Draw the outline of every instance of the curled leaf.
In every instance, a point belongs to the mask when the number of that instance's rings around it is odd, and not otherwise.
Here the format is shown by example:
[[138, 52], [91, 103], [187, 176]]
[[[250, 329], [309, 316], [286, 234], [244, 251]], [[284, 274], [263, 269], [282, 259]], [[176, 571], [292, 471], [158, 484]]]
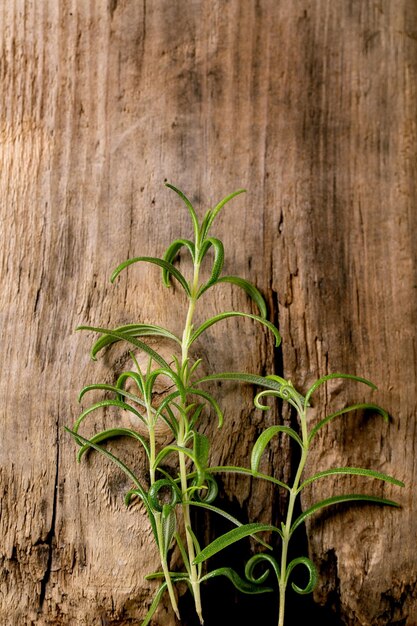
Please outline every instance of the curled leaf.
[[272, 568], [279, 584], [280, 580], [280, 569], [278, 564], [275, 558], [269, 554], [263, 553], [259, 553], [250, 558], [245, 567], [245, 575], [249, 581], [258, 584], [263, 584], [269, 575], [271, 569], [267, 568], [261, 575], [255, 576], [255, 569], [261, 561], [268, 563]]
[[303, 594], [302, 595], [310, 593], [314, 590], [318, 580], [318, 575], [317, 570], [315, 566], [311, 560], [306, 557], [299, 557], [292, 560], [287, 567], [286, 574], [286, 582], [288, 582], [290, 575], [292, 571], [296, 566], [301, 564], [305, 566], [308, 570], [309, 578], [308, 582], [304, 588], [301, 588], [294, 583], [291, 583], [292, 588], [299, 594]]
[[[163, 512], [163, 508], [167, 503], [171, 508], [181, 501], [181, 493], [176, 483], [172, 480], [166, 478], [158, 480], [154, 483], [151, 486], [148, 493], [148, 500], [153, 510], [159, 512]], [[159, 495], [161, 490], [168, 491], [170, 495], [170, 499], [169, 503], [161, 502]]]

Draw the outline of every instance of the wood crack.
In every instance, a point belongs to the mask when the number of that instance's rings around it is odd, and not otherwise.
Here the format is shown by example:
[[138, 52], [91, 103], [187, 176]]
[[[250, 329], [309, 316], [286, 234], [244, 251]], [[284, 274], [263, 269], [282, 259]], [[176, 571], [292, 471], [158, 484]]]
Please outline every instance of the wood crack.
[[59, 430], [58, 419], [56, 425], [56, 455], [55, 459], [56, 465], [54, 484], [51, 525], [46, 537], [45, 544], [48, 548], [48, 554], [45, 572], [40, 584], [41, 586], [39, 597], [39, 609], [42, 610], [46, 594], [46, 589], [50, 579], [52, 569], [53, 547], [53, 543], [55, 536], [58, 493], [59, 461], [60, 456], [59, 439]]

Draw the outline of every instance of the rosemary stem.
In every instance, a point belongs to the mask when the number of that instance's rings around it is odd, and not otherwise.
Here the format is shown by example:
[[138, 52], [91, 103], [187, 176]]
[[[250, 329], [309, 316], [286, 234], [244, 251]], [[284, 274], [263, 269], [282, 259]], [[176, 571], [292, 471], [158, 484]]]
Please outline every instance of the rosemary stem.
[[[202, 607], [201, 602], [200, 585], [197, 568], [193, 563], [196, 555], [192, 533], [190, 510], [188, 504], [183, 504], [182, 507], [185, 530], [188, 555], [190, 566], [190, 581], [193, 592], [196, 612], [201, 624], [203, 624]], [[186, 365], [188, 357], [188, 352], [190, 339], [193, 327], [192, 323], [197, 297], [199, 274], [199, 264], [195, 262], [193, 282], [186, 320], [182, 338], [181, 373], [185, 388], [188, 382], [188, 369]], [[182, 495], [183, 499], [186, 499], [187, 493], [187, 474], [185, 454], [179, 451], [180, 478]], [[179, 445], [183, 445], [183, 438], [185, 434], [185, 426], [184, 421], [180, 414], [180, 420], [178, 441]], [[186, 402], [184, 400], [182, 408], [186, 409]]]
[[295, 503], [298, 493], [298, 489], [303, 471], [307, 460], [309, 446], [305, 411], [300, 408], [299, 413], [301, 422], [302, 440], [303, 444], [300, 461], [297, 470], [292, 487], [291, 486], [285, 526], [283, 524], [283, 535], [282, 544], [281, 563], [279, 585], [279, 607], [278, 626], [284, 626], [285, 605], [287, 581], [287, 564], [289, 543], [291, 538], [291, 529]]

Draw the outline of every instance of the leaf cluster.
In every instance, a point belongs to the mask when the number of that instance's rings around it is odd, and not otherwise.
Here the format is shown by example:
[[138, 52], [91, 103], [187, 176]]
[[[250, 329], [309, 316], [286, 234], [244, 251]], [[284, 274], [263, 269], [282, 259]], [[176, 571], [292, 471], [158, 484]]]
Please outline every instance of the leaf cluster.
[[[276, 347], [281, 341], [278, 329], [268, 320], [265, 302], [259, 290], [243, 277], [223, 275], [224, 249], [222, 242], [210, 233], [215, 218], [227, 203], [245, 190], [236, 191], [208, 210], [200, 222], [192, 204], [181, 190], [167, 184], [184, 202], [192, 222], [194, 239], [176, 239], [167, 248], [162, 257], [138, 256], [121, 263], [111, 275], [112, 283], [129, 265], [146, 262], [161, 268], [162, 283], [169, 288], [174, 280], [185, 293], [188, 303], [182, 337], [157, 324], [137, 323], [119, 326], [114, 329], [83, 325], [78, 328], [99, 333], [90, 351], [93, 361], [103, 351], [120, 342], [127, 346], [133, 366], [119, 375], [113, 384], [97, 383], [86, 385], [79, 394], [80, 402], [97, 390], [105, 394], [104, 399], [86, 406], [69, 431], [78, 447], [78, 462], [91, 450], [101, 454], [129, 478], [131, 484], [124, 501], [128, 507], [134, 497], [144, 503], [160, 560], [162, 570], [147, 576], [161, 583], [142, 625], [148, 625], [164, 593], [168, 592], [174, 612], [179, 616], [174, 585], [186, 584], [193, 595], [197, 614], [202, 624], [200, 585], [214, 577], [224, 576], [243, 593], [266, 593], [273, 589], [265, 583], [270, 572], [274, 571], [279, 591], [279, 626], [283, 626], [286, 588], [295, 567], [302, 564], [308, 571], [308, 583], [302, 588], [291, 582], [293, 590], [301, 594], [312, 592], [317, 582], [317, 569], [307, 556], [300, 556], [287, 563], [288, 545], [298, 527], [309, 517], [323, 508], [342, 503], [360, 501], [398, 507], [392, 500], [365, 494], [337, 495], [317, 502], [294, 519], [295, 502], [305, 488], [316, 481], [334, 475], [359, 475], [400, 486], [404, 484], [389, 475], [362, 467], [335, 467], [322, 470], [311, 476], [304, 477], [304, 469], [310, 448], [319, 432], [333, 420], [354, 411], [369, 410], [379, 414], [388, 422], [388, 414], [374, 403], [357, 403], [324, 416], [315, 425], [309, 424], [308, 413], [312, 396], [320, 386], [335, 378], [350, 380], [375, 388], [371, 382], [361, 377], [338, 373], [319, 378], [303, 397], [290, 382], [275, 374], [264, 376], [246, 372], [221, 372], [206, 376], [196, 375], [203, 359], [193, 360], [188, 354], [195, 341], [214, 325], [227, 318], [247, 318], [260, 324], [271, 332]], [[275, 397], [289, 403], [298, 413], [300, 431], [278, 424], [265, 429], [253, 445], [249, 467], [210, 465], [210, 439], [199, 430], [204, 415], [205, 421], [215, 415], [220, 429], [225, 418], [220, 403], [205, 387], [206, 382], [215, 381], [237, 381], [260, 388], [254, 400], [256, 408], [264, 412], [270, 407], [263, 402], [266, 397]], [[289, 493], [288, 513], [279, 527], [254, 522], [244, 524], [215, 504], [218, 493], [216, 474], [230, 472], [268, 481]], [[259, 314], [237, 311], [224, 311], [194, 327], [194, 313], [200, 297], [219, 283], [229, 283], [244, 290], [257, 307]], [[300, 450], [300, 462], [292, 483], [288, 484], [260, 471], [262, 458], [272, 438], [288, 435]], [[227, 566], [209, 571], [203, 565], [214, 554], [247, 537], [253, 537], [266, 551], [257, 552], [246, 565], [244, 576]], [[192, 507], [201, 508], [227, 519], [233, 528], [204, 547], [200, 546], [198, 529], [192, 528], [190, 512]], [[148, 464], [148, 480], [144, 481], [104, 444], [121, 437], [128, 437], [138, 444]], [[110, 408], [129, 414], [135, 427], [110, 426], [88, 438], [79, 431], [87, 418], [96, 411]], [[174, 264], [182, 249], [191, 256], [194, 276], [188, 281]], [[146, 341], [153, 336], [171, 344], [174, 352], [170, 363]], [[276, 534], [281, 544], [281, 556], [277, 559], [270, 552], [270, 546], [261, 538], [264, 532]], [[162, 447], [157, 442], [156, 431], [161, 422], [170, 430], [172, 442]], [[161, 379], [170, 381], [170, 389], [162, 401], [156, 402], [155, 384]], [[178, 547], [183, 569], [171, 571], [170, 556], [174, 544]], [[211, 262], [208, 280], [200, 281], [201, 264]], [[145, 354], [147, 365], [141, 369], [137, 354]], [[259, 574], [260, 563], [265, 566]]]

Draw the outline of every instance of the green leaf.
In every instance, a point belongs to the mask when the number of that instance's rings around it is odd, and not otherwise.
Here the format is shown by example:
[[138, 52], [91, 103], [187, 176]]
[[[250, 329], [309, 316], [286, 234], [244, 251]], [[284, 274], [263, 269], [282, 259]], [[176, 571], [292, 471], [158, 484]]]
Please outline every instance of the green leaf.
[[95, 384], [89, 385], [83, 388], [79, 394], [78, 401], [81, 401], [82, 397], [88, 392], [94, 390], [100, 390], [109, 391], [114, 393], [120, 396], [127, 398], [145, 408], [146, 408], [146, 404], [139, 396], [130, 393], [126, 391], [122, 388], [116, 386], [105, 384]]
[[204, 405], [202, 404], [198, 404], [191, 418], [190, 417], [189, 425], [192, 430], [195, 426], [199, 418], [204, 407]]
[[218, 425], [219, 429], [223, 423], [223, 413], [219, 405], [213, 396], [207, 392], [201, 390], [194, 387], [189, 387], [191, 388], [187, 388], [187, 393], [201, 397], [205, 399], [209, 402], [216, 413], [219, 421]]
[[200, 230], [199, 237], [199, 243], [204, 242], [204, 240], [208, 232], [208, 226], [212, 211], [209, 209], [206, 213], [203, 219]]
[[189, 576], [191, 576], [191, 569], [189, 560], [188, 555], [186, 550], [182, 539], [179, 533], [177, 531], [175, 534], [175, 540], [180, 552], [182, 559], [184, 565]]
[[[173, 340], [181, 345], [181, 340], [168, 330], [162, 327], [150, 324], [130, 324], [119, 327], [115, 329], [116, 332], [128, 335], [133, 337], [144, 336], [159, 336]], [[113, 336], [105, 335], [99, 338], [93, 346], [91, 352], [92, 357], [93, 359], [100, 350], [107, 346], [119, 341], [121, 340]]]
[[[173, 400], [179, 396], [179, 392], [175, 391], [168, 395], [164, 399], [158, 407], [155, 412], [154, 417], [154, 424], [160, 416], [169, 427], [177, 439], [178, 431], [179, 427], [178, 422], [169, 406], [170, 403], [173, 403]], [[169, 413], [169, 417], [165, 416], [163, 412], [166, 409]]]
[[193, 563], [196, 564], [201, 563], [227, 547], [240, 540], [259, 532], [270, 531], [275, 531], [279, 530], [275, 526], [257, 523], [251, 523], [235, 528], [221, 536], [217, 538], [202, 550], [196, 557]]
[[[169, 571], [169, 577], [174, 583], [181, 582], [188, 582], [189, 578], [188, 574]], [[165, 574], [162, 570], [158, 572], [154, 572], [150, 574], [144, 576], [145, 580], [155, 580], [165, 578]]]
[[[201, 548], [198, 540], [194, 532], [191, 527], [192, 526], [187, 526], [187, 531], [192, 540], [196, 554], [198, 554], [201, 552]], [[197, 565], [198, 579], [202, 578], [201, 577], [202, 565], [201, 563]]]
[[347, 407], [331, 414], [327, 416], [319, 422], [317, 424], [311, 431], [309, 435], [309, 444], [311, 442], [317, 433], [322, 427], [335, 418], [339, 416], [343, 415], [352, 411], [361, 410], [370, 410], [378, 413], [383, 416], [384, 421], [389, 422], [389, 416], [387, 412], [376, 404], [366, 403], [359, 403]]
[[[172, 264], [180, 249], [185, 246], [189, 251], [194, 262], [195, 260], [195, 248], [194, 243], [189, 240], [185, 239], [178, 239], [173, 242], [170, 245], [167, 249], [162, 259], [167, 262]], [[170, 272], [165, 268], [162, 270], [163, 282], [166, 287], [170, 287]]]
[[222, 242], [216, 238], [207, 238], [204, 243], [199, 258], [199, 262], [201, 262], [211, 246], [214, 248], [214, 261], [210, 278], [205, 285], [200, 288], [197, 294], [197, 299], [211, 286], [216, 283], [222, 271], [224, 260], [224, 248]]
[[[101, 333], [117, 339], [117, 341], [124, 341], [147, 353], [152, 359], [162, 367], [170, 369], [169, 364], [156, 351], [151, 348], [145, 343], [127, 334], [120, 333], [117, 331], [107, 329], [99, 327], [85, 326], [80, 326], [75, 330], [86, 330]], [[93, 360], [95, 360], [94, 356], [92, 355]]]
[[243, 289], [248, 295], [256, 304], [260, 312], [262, 318], [267, 318], [267, 310], [264, 298], [263, 297], [258, 289], [248, 281], [242, 278], [234, 276], [223, 276], [217, 280], [217, 284], [218, 283], [224, 282], [233, 284]]
[[234, 312], [225, 312], [221, 314], [215, 316], [209, 319], [200, 326], [192, 335], [190, 339], [189, 346], [206, 330], [211, 326], [220, 321], [227, 318], [236, 317], [240, 317], [249, 318], [254, 320], [262, 324], [268, 328], [273, 334], [275, 338], [275, 343], [276, 347], [280, 345], [281, 338], [279, 333], [275, 326], [270, 322], [261, 317], [251, 314], [232, 311]]
[[261, 398], [266, 397], [277, 397], [287, 402], [296, 408], [297, 412], [300, 413], [302, 412], [303, 408], [301, 403], [303, 399], [300, 395], [294, 388], [290, 382], [281, 387], [281, 391], [271, 390], [265, 390], [260, 392], [255, 396], [254, 400], [254, 404], [258, 409], [265, 410], [269, 410], [270, 406], [262, 404], [260, 401]]
[[283, 386], [278, 382], [262, 376], [240, 372], [223, 372], [220, 373], [209, 375], [197, 380], [194, 384], [197, 384], [210, 381], [235, 380], [246, 383], [280, 391]]
[[309, 400], [311, 396], [317, 389], [320, 386], [326, 382], [333, 379], [347, 379], [362, 383], [369, 386], [374, 390], [378, 389], [372, 382], [364, 378], [353, 375], [341, 373], [334, 373], [332, 374], [326, 375], [317, 380], [310, 388], [307, 393], [305, 397], [305, 408], [308, 404]]
[[91, 447], [104, 456], [109, 459], [123, 471], [132, 481], [135, 485], [145, 503], [147, 502], [147, 498], [146, 493], [140, 482], [133, 472], [119, 459], [114, 455], [91, 440], [85, 438], [75, 431], [73, 431], [67, 427], [63, 427], [76, 441], [80, 445]]
[[198, 219], [195, 211], [193, 206], [190, 201], [182, 191], [175, 187], [171, 184], [165, 183], [166, 186], [174, 191], [183, 200], [186, 205], [191, 217], [193, 224], [196, 239], [198, 237], [199, 229]]
[[278, 425], [276, 426], [272, 426], [263, 431], [256, 441], [253, 447], [251, 457], [251, 467], [253, 471], [258, 471], [261, 458], [266, 447], [274, 436], [281, 432], [286, 434], [293, 438], [303, 450], [303, 443], [299, 436], [292, 428], [286, 426]]
[[270, 571], [271, 570], [267, 569], [259, 576], [255, 578], [254, 572], [255, 568], [260, 562], [265, 561], [271, 566], [274, 571], [275, 575], [279, 584], [280, 580], [280, 569], [278, 564], [275, 558], [269, 554], [263, 553], [258, 553], [251, 557], [247, 563], [245, 567], [245, 575], [249, 581], [258, 584], [263, 584], [269, 575]]
[[290, 574], [295, 567], [300, 564], [304, 565], [307, 569], [309, 574], [309, 579], [307, 585], [303, 588], [301, 588], [294, 583], [290, 583], [295, 592], [302, 595], [307, 594], [312, 592], [316, 586], [318, 579], [318, 575], [317, 570], [315, 566], [311, 560], [306, 557], [299, 557], [292, 560], [287, 567], [286, 574], [286, 582], [288, 582]]
[[250, 582], [241, 578], [236, 571], [229, 567], [221, 567], [210, 572], [201, 578], [201, 582], [205, 581], [218, 576], [226, 576], [240, 592], [247, 594], [256, 594], [270, 592], [274, 589], [267, 587], [262, 587], [258, 584]]
[[170, 505], [164, 505], [162, 511], [161, 521], [162, 525], [163, 549], [163, 553], [166, 558], [173, 539], [174, 535], [176, 531], [176, 520], [175, 509]]
[[206, 436], [195, 431], [193, 432], [194, 444], [194, 453], [196, 461], [201, 468], [205, 469], [208, 463], [210, 446], [210, 439]]
[[306, 518], [321, 509], [332, 505], [347, 502], [353, 502], [360, 501], [369, 502], [381, 505], [385, 505], [395, 507], [400, 507], [400, 505], [393, 501], [379, 497], [361, 494], [348, 494], [346, 495], [334, 496], [316, 503], [297, 518], [291, 527], [290, 534], [292, 534], [299, 525], [304, 522]]
[[153, 469], [157, 468], [165, 457], [175, 452], [183, 454], [187, 456], [192, 460], [195, 465], [197, 465], [197, 463], [194, 452], [188, 448], [174, 444], [170, 444], [161, 450], [156, 457], [153, 465]]
[[171, 264], [162, 259], [154, 257], [141, 256], [126, 260], [115, 269], [111, 276], [111, 282], [113, 283], [116, 278], [120, 273], [124, 269], [133, 264], [139, 262], [148, 262], [159, 266], [169, 272], [172, 276], [176, 278], [183, 288], [186, 293], [190, 298], [191, 295], [189, 286], [183, 275]]
[[123, 428], [112, 428], [100, 432], [91, 437], [89, 444], [82, 446], [78, 452], [77, 458], [79, 462], [86, 451], [90, 449], [90, 443], [96, 443], [101, 443], [110, 439], [122, 436], [128, 436], [137, 440], [142, 444], [149, 459], [150, 454], [148, 442], [141, 435], [135, 431], [131, 429]]
[[185, 400], [186, 391], [182, 381], [179, 375], [175, 373], [172, 369], [168, 367], [169, 368], [162, 368], [154, 370], [148, 374], [145, 384], [145, 397], [151, 398], [155, 381], [159, 376], [164, 376], [172, 380], [178, 391], [182, 399]]
[[236, 466], [212, 466], [214, 467], [207, 468], [205, 472], [212, 473], [234, 473], [246, 475], [251, 477], [260, 479], [265, 480], [285, 489], [290, 490], [290, 487], [281, 481], [273, 477], [247, 468]]
[[[134, 381], [143, 397], [144, 393], [144, 378], [141, 372], [137, 373], [133, 371], [123, 371], [119, 376], [116, 383], [116, 389], [120, 390], [124, 389], [125, 382], [130, 379]], [[134, 354], [130, 351], [130, 355], [133, 361], [136, 362]]]
[[355, 467], [337, 467], [321, 471], [305, 480], [298, 488], [297, 493], [301, 492], [304, 487], [321, 478], [332, 475], [358, 475], [373, 478], [399, 486], [403, 487], [405, 486], [403, 482], [391, 476], [374, 470]]
[[194, 478], [188, 490], [193, 497], [193, 501], [202, 502], [209, 504], [216, 500], [218, 493], [218, 486], [216, 481], [212, 475], [205, 471], [197, 472], [197, 479]]
[[73, 429], [76, 434], [81, 423], [88, 414], [97, 409], [110, 406], [120, 408], [128, 411], [132, 413], [138, 417], [142, 421], [146, 424], [144, 417], [135, 409], [130, 405], [121, 401], [117, 400], [103, 400], [98, 402], [84, 410], [78, 418], [75, 423]]
[[163, 594], [167, 588], [167, 583], [163, 582], [159, 588], [146, 615], [144, 619], [141, 624], [141, 626], [148, 626], [150, 623], [153, 616], [161, 601]]
[[165, 504], [160, 502], [158, 495], [161, 489], [169, 489], [171, 494], [171, 500], [168, 505], [172, 508], [181, 501], [181, 493], [179, 489], [174, 480], [170, 478], [163, 478], [165, 479], [160, 479], [154, 482], [151, 486], [148, 493], [148, 498], [150, 505], [154, 511], [161, 513], [163, 512]]
[[[295, 401], [290, 403], [296, 408], [300, 410], [300, 404], [304, 402], [304, 397], [294, 387], [291, 381], [285, 379], [275, 374], [266, 375], [266, 379], [274, 382], [274, 385], [279, 384], [280, 392], [280, 397], [285, 400], [290, 401], [291, 397]], [[274, 386], [273, 389], [277, 388]]]
[[228, 195], [219, 202], [211, 212], [207, 224], [207, 233], [210, 228], [215, 218], [219, 212], [224, 206], [227, 203], [232, 199], [238, 195], [247, 191], [244, 189], [240, 189]]
[[[243, 525], [241, 522], [224, 510], [200, 500], [200, 501], [193, 500], [189, 500], [182, 503], [185, 505], [190, 505], [199, 507], [215, 513], [223, 517], [236, 526], [239, 527]], [[256, 541], [265, 547], [271, 550], [271, 546], [260, 538], [254, 533], [251, 537]]]

